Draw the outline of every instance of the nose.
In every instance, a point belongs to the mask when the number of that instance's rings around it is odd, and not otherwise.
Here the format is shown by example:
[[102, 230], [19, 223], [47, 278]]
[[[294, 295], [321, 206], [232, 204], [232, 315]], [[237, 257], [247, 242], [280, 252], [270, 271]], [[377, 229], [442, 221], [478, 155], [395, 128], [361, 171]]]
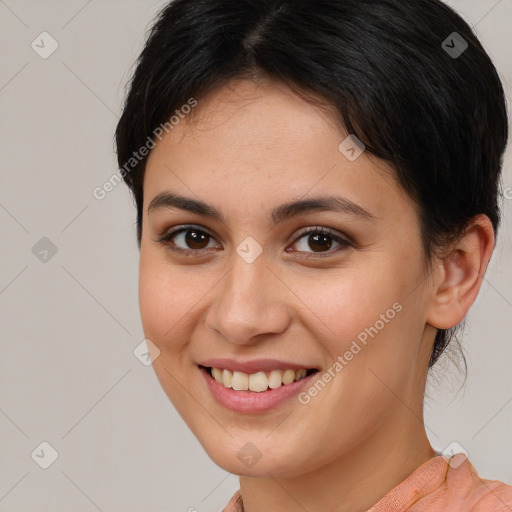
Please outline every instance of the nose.
[[253, 345], [272, 335], [283, 333], [289, 325], [291, 320], [290, 304], [286, 303], [286, 297], [293, 296], [286, 286], [272, 269], [268, 266], [268, 262], [262, 255], [250, 264], [245, 261], [235, 254], [233, 265], [219, 286], [215, 287], [216, 295], [209, 308], [206, 318], [206, 325], [224, 339], [230, 343], [238, 345]]

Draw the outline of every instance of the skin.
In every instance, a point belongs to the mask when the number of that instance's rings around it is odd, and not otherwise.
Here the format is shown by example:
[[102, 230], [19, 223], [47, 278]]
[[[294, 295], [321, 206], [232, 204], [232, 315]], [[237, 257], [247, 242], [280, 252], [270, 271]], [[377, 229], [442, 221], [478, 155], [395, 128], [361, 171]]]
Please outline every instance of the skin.
[[[422, 464], [436, 455], [427, 437], [423, 420], [423, 394], [436, 328], [448, 328], [460, 322], [475, 299], [495, 243], [490, 219], [479, 215], [461, 239], [428, 269], [422, 258], [419, 220], [415, 204], [398, 184], [390, 167], [365, 152], [352, 163], [337, 148], [347, 135], [334, 121], [332, 113], [307, 102], [284, 85], [270, 80], [249, 81], [239, 80], [220, 87], [199, 102], [193, 113], [166, 135], [149, 154], [144, 182], [144, 210], [140, 258], [139, 297], [144, 334], [161, 352], [152, 364], [165, 392], [213, 461], [227, 471], [238, 474], [246, 512], [283, 511], [365, 511]], [[397, 301], [403, 307], [306, 406], [293, 399], [272, 410], [261, 414], [242, 414], [225, 409], [213, 399], [196, 364], [214, 356], [238, 359], [277, 358], [326, 371], [362, 331], [371, 326]], [[267, 221], [270, 210], [292, 200], [337, 194], [347, 198], [373, 213], [374, 221], [339, 212], [308, 212], [273, 226]], [[223, 213], [225, 222], [178, 209], [164, 208], [147, 213], [150, 201], [164, 190], [209, 203]], [[179, 248], [197, 251], [187, 256], [171, 251], [172, 243], [157, 242], [159, 236], [187, 223], [210, 234], [202, 244], [187, 245], [183, 233], [172, 240]], [[331, 239], [331, 248], [319, 249], [300, 231], [309, 226], [326, 227], [352, 242], [344, 246]], [[249, 235], [263, 247], [263, 253], [250, 265], [237, 254], [236, 247]], [[250, 468], [236, 456], [247, 441], [255, 445], [262, 457]]]

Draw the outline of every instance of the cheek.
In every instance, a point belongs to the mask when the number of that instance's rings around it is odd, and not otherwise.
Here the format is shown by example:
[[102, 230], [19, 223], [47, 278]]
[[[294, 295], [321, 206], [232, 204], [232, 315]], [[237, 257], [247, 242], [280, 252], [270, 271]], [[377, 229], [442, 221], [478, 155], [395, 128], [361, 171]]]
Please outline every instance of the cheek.
[[385, 280], [380, 277], [387, 274], [380, 270], [374, 271], [365, 266], [365, 268], [348, 270], [334, 269], [331, 273], [325, 272], [320, 279], [316, 276], [296, 278], [292, 289], [309, 311], [307, 315], [311, 323], [308, 327], [313, 332], [326, 334], [322, 339], [329, 344], [329, 352], [331, 353], [346, 349], [345, 345], [360, 334], [364, 329], [374, 325], [380, 319], [380, 315], [391, 309], [388, 316], [394, 317], [393, 303], [399, 299], [400, 293], [395, 280], [389, 279]]
[[141, 250], [139, 269], [139, 307], [145, 336], [158, 345], [162, 345], [175, 338], [175, 330], [179, 327], [190, 308], [187, 292], [191, 287], [191, 283], [186, 281], [181, 274], [174, 271], [157, 257], [147, 251]]
[[[416, 267], [401, 268], [392, 258], [379, 258], [379, 264], [367, 265], [345, 271], [341, 269], [333, 270], [331, 275], [326, 274], [321, 279], [307, 278], [296, 279], [293, 290], [307, 307], [302, 319], [306, 324], [306, 329], [315, 334], [326, 355], [326, 366], [330, 368], [341, 355], [344, 377], [336, 382], [344, 381], [343, 389], [352, 389], [353, 396], [372, 401], [381, 390], [382, 386], [374, 375], [368, 373], [370, 368], [378, 375], [385, 375], [387, 379], [399, 382], [406, 378], [410, 367], [414, 365], [423, 327], [423, 314], [421, 301], [411, 290], [418, 279]], [[340, 366], [333, 370], [338, 376]], [[355, 393], [353, 388], [359, 388]]]
[[141, 250], [139, 269], [139, 305], [143, 329], [145, 338], [150, 340], [158, 349], [158, 357], [151, 363], [163, 389], [171, 401], [179, 411], [187, 410], [186, 402], [187, 396], [182, 392], [186, 381], [185, 374], [185, 368], [189, 363], [183, 356], [185, 352], [191, 323], [191, 308], [185, 292], [192, 285], [179, 278], [180, 274], [173, 271], [155, 254]]

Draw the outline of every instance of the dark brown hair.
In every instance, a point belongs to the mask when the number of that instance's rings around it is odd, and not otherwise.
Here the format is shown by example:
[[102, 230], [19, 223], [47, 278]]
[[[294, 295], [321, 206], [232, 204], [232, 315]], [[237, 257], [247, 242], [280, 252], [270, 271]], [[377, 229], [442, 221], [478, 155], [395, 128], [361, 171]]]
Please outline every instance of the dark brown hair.
[[[264, 75], [321, 98], [336, 109], [341, 124], [364, 143], [368, 152], [391, 163], [399, 182], [414, 200], [419, 210], [424, 255], [429, 262], [435, 250], [461, 234], [474, 216], [481, 213], [488, 216], [496, 233], [500, 224], [499, 195], [501, 165], [508, 134], [508, 125], [504, 94], [496, 69], [469, 25], [449, 7], [437, 0], [270, 0], [174, 0], [162, 9], [151, 29], [136, 66], [115, 135], [119, 167], [123, 168], [136, 150], [154, 138], [154, 131], [192, 97], [198, 100], [214, 88], [234, 78]], [[140, 247], [142, 224], [143, 184], [146, 156], [121, 175], [133, 193], [137, 209], [137, 238]], [[444, 350], [457, 327], [449, 330], [438, 330], [430, 362], [431, 367]]]

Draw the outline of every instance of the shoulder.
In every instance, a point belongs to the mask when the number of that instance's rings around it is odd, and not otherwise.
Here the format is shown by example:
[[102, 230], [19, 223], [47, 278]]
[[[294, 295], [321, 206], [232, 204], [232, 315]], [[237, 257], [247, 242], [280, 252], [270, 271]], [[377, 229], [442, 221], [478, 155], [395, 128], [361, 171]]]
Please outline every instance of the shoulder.
[[512, 511], [512, 486], [497, 480], [489, 480], [481, 477], [468, 459], [462, 454], [457, 454], [447, 461], [448, 467], [445, 482], [442, 487], [449, 497], [448, 501], [452, 501], [454, 506], [464, 506], [464, 510], [471, 512], [508, 512]]
[[404, 481], [393, 489], [376, 504], [369, 512], [507, 512], [512, 512], [512, 487], [500, 481], [481, 478], [471, 463], [464, 454], [460, 453], [447, 458], [441, 455], [434, 457], [415, 471]]
[[243, 508], [241, 504], [241, 493], [239, 488], [231, 498], [229, 502], [226, 506], [221, 512], [239, 512], [243, 511]]
[[512, 512], [512, 486], [497, 480], [488, 480], [480, 478], [471, 489], [472, 493], [469, 498], [472, 506], [469, 510], [472, 512]]

